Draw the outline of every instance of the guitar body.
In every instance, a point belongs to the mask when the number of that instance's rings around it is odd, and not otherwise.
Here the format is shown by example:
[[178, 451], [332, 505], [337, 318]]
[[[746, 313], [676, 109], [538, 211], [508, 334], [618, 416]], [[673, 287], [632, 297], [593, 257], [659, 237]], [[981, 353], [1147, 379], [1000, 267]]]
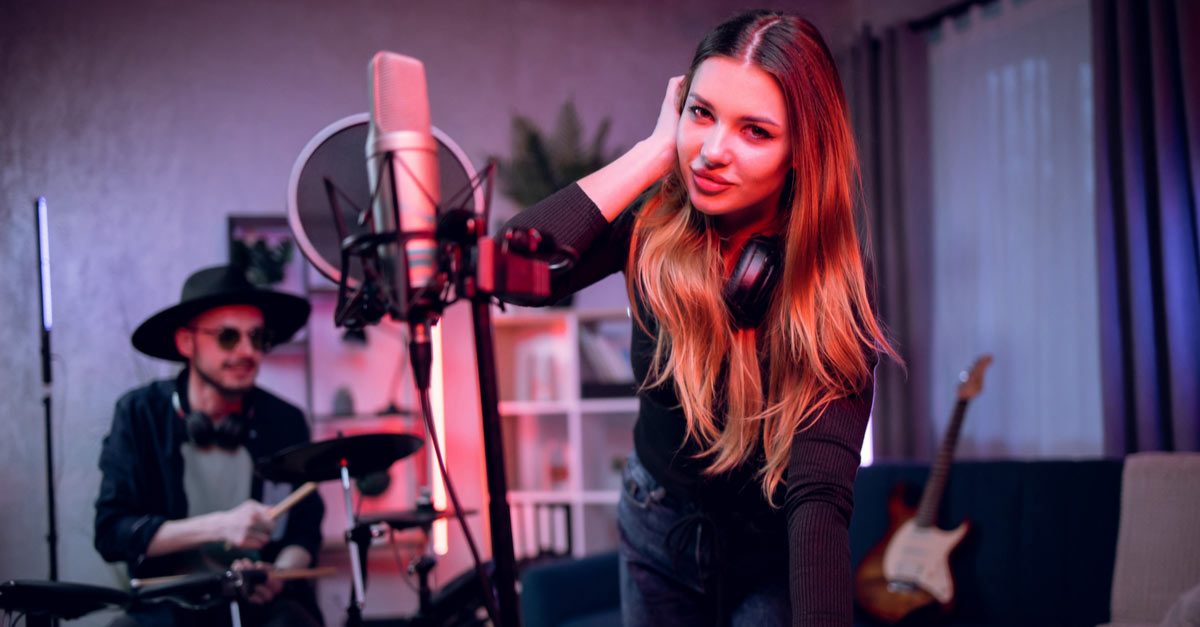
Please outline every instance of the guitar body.
[[954, 599], [954, 587], [949, 566], [949, 555], [958, 546], [970, 526], [965, 521], [955, 529], [946, 531], [933, 527], [923, 527], [916, 525], [915, 519], [910, 519], [899, 528], [885, 552], [883, 562], [884, 574], [890, 582], [901, 581], [911, 582], [928, 592], [941, 604], [948, 606]]
[[898, 483], [892, 490], [888, 503], [889, 524], [885, 537], [869, 551], [861, 563], [855, 575], [856, 596], [861, 607], [873, 616], [888, 624], [895, 624], [918, 613], [922, 616], [942, 614], [952, 608], [954, 587], [949, 565], [949, 555], [959, 546], [969, 527], [966, 521], [953, 530], [946, 531], [930, 526], [917, 526], [915, 517], [917, 510], [907, 505], [904, 498], [905, 486]]
[[959, 546], [969, 527], [967, 521], [947, 532], [936, 527], [937, 513], [968, 402], [982, 391], [984, 373], [993, 359], [989, 354], [977, 359], [968, 372], [960, 373], [955, 408], [929, 473], [918, 508], [909, 507], [904, 499], [905, 485], [897, 484], [891, 491], [888, 502], [888, 527], [884, 538], [865, 555], [855, 575], [855, 589], [858, 603], [865, 611], [888, 624], [896, 624], [906, 619], [922, 625], [933, 623], [937, 615], [946, 613], [953, 604], [955, 587], [949, 566], [949, 556]]

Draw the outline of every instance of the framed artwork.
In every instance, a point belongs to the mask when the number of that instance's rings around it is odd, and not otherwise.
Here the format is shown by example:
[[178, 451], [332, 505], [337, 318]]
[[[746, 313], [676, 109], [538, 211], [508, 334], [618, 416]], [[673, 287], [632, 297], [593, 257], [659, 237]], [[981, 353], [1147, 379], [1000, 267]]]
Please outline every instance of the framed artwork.
[[303, 297], [307, 295], [306, 280], [307, 263], [297, 246], [285, 216], [235, 216], [228, 217], [229, 259], [231, 264], [246, 266], [250, 280], [260, 287], [291, 293]]
[[[247, 267], [247, 276], [252, 282], [261, 287], [293, 294], [304, 298], [308, 297], [307, 280], [308, 264], [297, 246], [285, 216], [252, 216], [230, 215], [228, 221], [229, 262], [234, 265], [241, 265]], [[307, 331], [306, 327], [298, 331], [291, 341], [280, 348], [286, 350], [288, 346], [304, 341]]]

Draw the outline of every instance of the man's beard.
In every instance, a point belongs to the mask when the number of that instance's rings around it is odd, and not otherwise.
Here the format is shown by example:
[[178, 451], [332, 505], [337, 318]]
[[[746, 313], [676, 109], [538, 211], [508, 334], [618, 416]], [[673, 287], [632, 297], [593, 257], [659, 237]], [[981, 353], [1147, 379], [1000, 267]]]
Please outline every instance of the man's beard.
[[193, 364], [193, 368], [202, 381], [212, 386], [224, 397], [230, 398], [241, 397], [250, 391], [253, 387], [253, 381], [243, 388], [230, 388], [221, 383], [214, 377], [209, 374], [197, 364]]

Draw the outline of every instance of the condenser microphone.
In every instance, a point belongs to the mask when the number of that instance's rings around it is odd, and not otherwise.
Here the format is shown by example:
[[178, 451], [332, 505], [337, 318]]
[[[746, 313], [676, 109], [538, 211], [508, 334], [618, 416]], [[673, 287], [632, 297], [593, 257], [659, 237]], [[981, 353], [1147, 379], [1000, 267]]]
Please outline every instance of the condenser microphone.
[[383, 296], [393, 317], [415, 322], [421, 313], [413, 310], [414, 300], [430, 283], [435, 273], [436, 253], [435, 232], [439, 191], [436, 142], [433, 138], [424, 68], [420, 60], [381, 50], [369, 62], [369, 81], [370, 120], [366, 149], [368, 174], [372, 197], [372, 219], [376, 234], [397, 233], [400, 245], [390, 241], [380, 243], [377, 249]]

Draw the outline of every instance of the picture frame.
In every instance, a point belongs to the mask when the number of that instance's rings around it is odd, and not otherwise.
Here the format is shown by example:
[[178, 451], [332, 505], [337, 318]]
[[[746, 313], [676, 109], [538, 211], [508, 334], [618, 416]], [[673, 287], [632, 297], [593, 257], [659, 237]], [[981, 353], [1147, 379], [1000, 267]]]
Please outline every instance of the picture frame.
[[[227, 223], [227, 231], [229, 263], [247, 266], [247, 277], [259, 287], [288, 293], [308, 299], [308, 263], [299, 249], [285, 215], [229, 215]], [[299, 331], [289, 343], [304, 342], [307, 327]]]
[[239, 264], [248, 266], [250, 280], [260, 287], [286, 292], [303, 297], [307, 295], [306, 262], [297, 245], [285, 216], [245, 215], [230, 215], [228, 221], [229, 263]]

